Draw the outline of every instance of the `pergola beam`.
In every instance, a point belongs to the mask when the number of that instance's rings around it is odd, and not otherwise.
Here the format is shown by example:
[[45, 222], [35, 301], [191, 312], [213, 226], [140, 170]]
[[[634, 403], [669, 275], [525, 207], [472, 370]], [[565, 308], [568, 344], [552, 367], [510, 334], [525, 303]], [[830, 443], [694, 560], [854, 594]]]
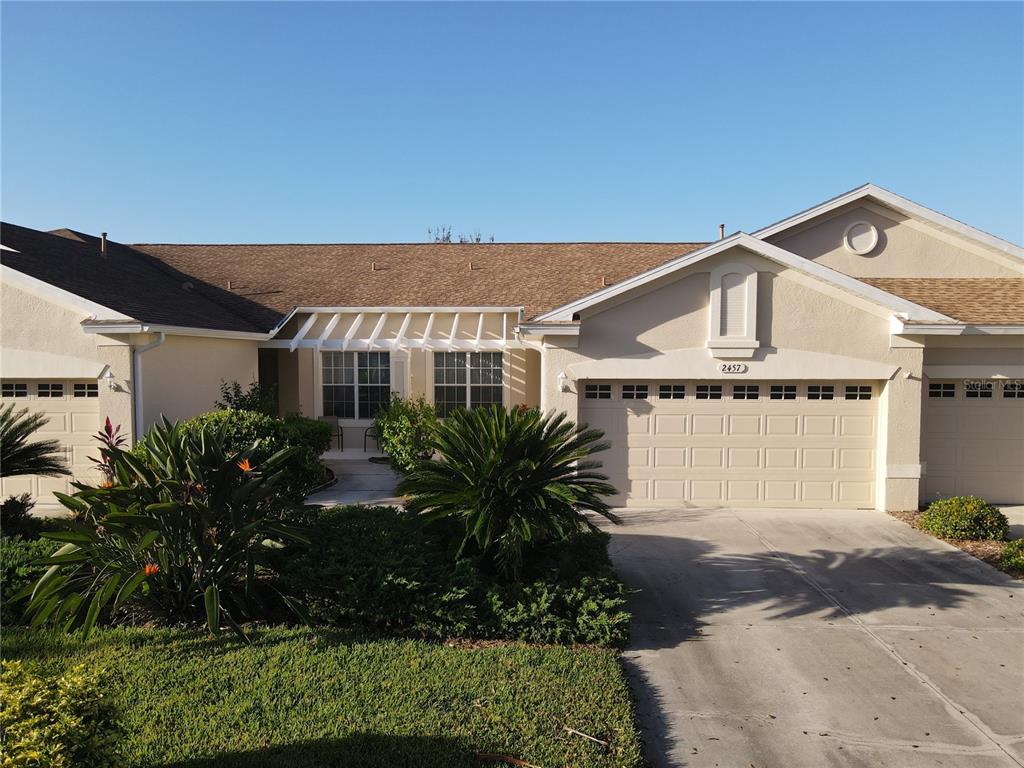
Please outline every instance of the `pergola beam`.
[[341, 346], [343, 352], [348, 349], [349, 344], [358, 328], [361, 324], [365, 316], [363, 312], [360, 312], [356, 317], [346, 333]]
[[294, 351], [298, 346], [300, 342], [304, 340], [306, 335], [318, 318], [318, 313], [311, 313], [310, 315], [290, 342], [289, 347], [290, 351]]
[[460, 313], [456, 312], [454, 315], [453, 321], [447, 344], [448, 348], [452, 350], [458, 328]]
[[323, 343], [331, 334], [337, 325], [341, 317], [341, 313], [335, 313], [325, 326], [318, 339], [317, 348], [319, 350]]

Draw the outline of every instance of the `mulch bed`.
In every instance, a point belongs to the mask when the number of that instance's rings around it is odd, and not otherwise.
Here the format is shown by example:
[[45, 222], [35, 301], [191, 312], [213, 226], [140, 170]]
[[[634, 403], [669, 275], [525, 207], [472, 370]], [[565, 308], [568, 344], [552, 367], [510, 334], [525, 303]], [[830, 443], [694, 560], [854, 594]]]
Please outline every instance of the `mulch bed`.
[[[1005, 541], [951, 539], [936, 537], [948, 543], [1018, 580], [1024, 580], [1024, 572], [1003, 567], [1000, 562], [1000, 555], [1006, 543]], [[921, 528], [918, 523], [922, 513], [918, 511], [902, 511], [898, 512], [889, 512], [890, 515], [927, 534], [934, 537], [930, 532]]]

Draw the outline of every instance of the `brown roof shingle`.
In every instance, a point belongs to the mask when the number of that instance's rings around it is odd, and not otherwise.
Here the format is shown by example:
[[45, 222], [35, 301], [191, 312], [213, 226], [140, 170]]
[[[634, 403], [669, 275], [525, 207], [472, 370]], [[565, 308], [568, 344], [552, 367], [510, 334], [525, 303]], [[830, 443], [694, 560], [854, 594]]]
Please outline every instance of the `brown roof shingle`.
[[864, 282], [954, 318], [962, 323], [1003, 325], [1010, 324], [1024, 324], [1024, 278], [861, 278]]
[[427, 244], [226, 245], [139, 244], [133, 247], [211, 285], [225, 290], [230, 282], [232, 293], [282, 315], [295, 306], [525, 306], [525, 318], [530, 318], [701, 247], [704, 243], [555, 243]]

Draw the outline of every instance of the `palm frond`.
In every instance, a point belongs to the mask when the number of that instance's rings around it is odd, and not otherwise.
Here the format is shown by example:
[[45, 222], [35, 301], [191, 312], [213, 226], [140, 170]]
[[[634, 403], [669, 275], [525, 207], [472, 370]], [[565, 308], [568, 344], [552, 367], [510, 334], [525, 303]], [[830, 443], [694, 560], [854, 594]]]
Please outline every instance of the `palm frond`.
[[23, 475], [61, 476], [70, 474], [63, 457], [63, 450], [58, 441], [51, 439], [32, 441], [32, 435], [49, 421], [45, 416], [37, 413], [31, 414], [27, 408], [16, 411], [14, 403], [10, 403], [0, 411], [0, 477]]

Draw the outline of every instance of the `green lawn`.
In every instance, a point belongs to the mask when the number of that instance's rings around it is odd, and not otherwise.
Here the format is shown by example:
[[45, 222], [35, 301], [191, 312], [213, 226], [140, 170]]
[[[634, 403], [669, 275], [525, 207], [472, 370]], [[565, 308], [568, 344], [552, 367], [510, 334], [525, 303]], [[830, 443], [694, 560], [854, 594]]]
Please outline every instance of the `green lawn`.
[[[215, 640], [200, 632], [173, 630], [102, 630], [87, 642], [52, 634], [13, 629], [4, 632], [3, 655], [53, 672], [78, 661], [106, 669], [110, 689], [121, 708], [126, 730], [124, 766], [192, 768], [343, 766], [424, 767], [483, 765], [475, 753], [500, 753], [546, 768], [563, 767], [638, 766], [642, 764], [627, 689], [614, 651], [594, 648], [513, 645], [465, 648], [409, 640], [363, 640], [338, 632], [280, 629], [255, 632], [248, 647], [233, 638]], [[610, 743], [607, 748], [564, 730], [565, 725]]]

